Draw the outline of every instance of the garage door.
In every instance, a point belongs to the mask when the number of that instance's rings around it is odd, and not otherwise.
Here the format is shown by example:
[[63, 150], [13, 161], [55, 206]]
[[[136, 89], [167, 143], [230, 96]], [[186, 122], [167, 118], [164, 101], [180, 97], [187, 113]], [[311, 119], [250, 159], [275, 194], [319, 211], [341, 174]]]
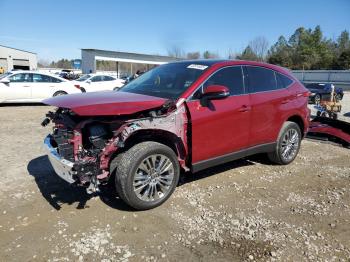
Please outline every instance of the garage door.
[[8, 68], [7, 65], [7, 59], [5, 58], [0, 58], [0, 67], [2, 67], [3, 68], [6, 73]]
[[29, 60], [19, 59], [13, 59], [13, 67], [14, 69], [29, 70], [30, 68], [29, 64]]

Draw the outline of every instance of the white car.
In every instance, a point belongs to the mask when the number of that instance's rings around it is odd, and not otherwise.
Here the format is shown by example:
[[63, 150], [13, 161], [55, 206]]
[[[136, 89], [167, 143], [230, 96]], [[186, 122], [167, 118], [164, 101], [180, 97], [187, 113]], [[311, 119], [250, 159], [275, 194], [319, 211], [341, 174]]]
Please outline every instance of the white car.
[[118, 89], [124, 85], [125, 81], [126, 80], [116, 78], [108, 75], [96, 74], [87, 74], [74, 81], [75, 85], [79, 85], [83, 91], [87, 92], [91, 92], [102, 91]]
[[82, 93], [81, 89], [72, 82], [59, 77], [47, 74], [35, 72], [36, 71], [15, 71], [0, 75], [0, 103], [17, 103], [40, 102], [44, 99], [56, 96], [68, 94], [78, 93]]

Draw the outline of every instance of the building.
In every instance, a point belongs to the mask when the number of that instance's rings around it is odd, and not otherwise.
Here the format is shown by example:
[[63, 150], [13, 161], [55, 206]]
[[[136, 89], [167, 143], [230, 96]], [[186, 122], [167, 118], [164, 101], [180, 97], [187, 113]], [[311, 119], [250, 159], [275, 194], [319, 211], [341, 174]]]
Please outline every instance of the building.
[[37, 69], [37, 57], [36, 53], [26, 51], [0, 45], [0, 67], [2, 67], [3, 68], [5, 72], [10, 71], [15, 69], [28, 70], [33, 70]]
[[[120, 75], [126, 73], [131, 75], [136, 72], [138, 68], [142, 65], [144, 69], [148, 70], [150, 66], [154, 66], [163, 64], [167, 63], [171, 61], [176, 61], [177, 59], [172, 57], [155, 55], [139, 54], [135, 53], [121, 52], [111, 51], [95, 49], [81, 49], [81, 56], [82, 60], [81, 69], [84, 74], [97, 72], [96, 61], [108, 61], [115, 62], [115, 70], [119, 76]], [[127, 73], [126, 70], [126, 65], [127, 67]]]

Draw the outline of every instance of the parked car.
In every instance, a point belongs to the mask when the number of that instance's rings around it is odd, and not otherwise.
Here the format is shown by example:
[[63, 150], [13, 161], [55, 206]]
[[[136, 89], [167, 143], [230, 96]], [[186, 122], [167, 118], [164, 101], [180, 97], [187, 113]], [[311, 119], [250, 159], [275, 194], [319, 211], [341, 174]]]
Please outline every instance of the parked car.
[[259, 153], [266, 153], [272, 162], [283, 165], [291, 163], [298, 154], [301, 142], [308, 129], [310, 111], [307, 107], [309, 91], [287, 70], [277, 66], [258, 62], [225, 60], [193, 60], [166, 64], [153, 69], [126, 85], [118, 91], [73, 95], [45, 100], [46, 104], [57, 107], [56, 111], [48, 113], [42, 125], [47, 125], [51, 120], [54, 124], [54, 131], [44, 139], [49, 158], [56, 173], [68, 182], [86, 186], [89, 193], [98, 191], [100, 185], [110, 182], [115, 183], [118, 195], [128, 204], [136, 209], [142, 210], [156, 207], [168, 199], [175, 189], [181, 170], [196, 172], [214, 166], [240, 158]]
[[125, 81], [126, 80], [116, 78], [112, 76], [99, 74], [86, 74], [88, 75], [84, 75], [75, 81], [75, 84], [80, 86], [85, 92], [91, 92], [102, 91], [118, 89], [124, 85]]
[[[322, 98], [323, 99], [329, 99], [331, 94], [332, 88], [332, 84], [328, 83], [304, 83], [305, 86], [311, 93], [309, 97], [309, 102], [316, 103], [314, 104], [319, 104]], [[342, 88], [335, 88], [336, 95], [336, 99], [339, 101], [342, 100], [344, 94]]]
[[76, 93], [81, 93], [82, 91], [71, 82], [59, 77], [47, 74], [35, 72], [36, 71], [13, 71], [0, 76], [0, 103], [16, 103], [37, 102], [41, 102], [42, 100], [50, 97]]

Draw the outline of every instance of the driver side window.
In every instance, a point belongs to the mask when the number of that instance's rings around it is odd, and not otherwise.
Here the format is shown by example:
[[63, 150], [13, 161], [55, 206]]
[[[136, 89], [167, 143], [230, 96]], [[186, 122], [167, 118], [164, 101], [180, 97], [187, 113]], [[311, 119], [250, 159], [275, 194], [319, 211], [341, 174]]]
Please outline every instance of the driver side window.
[[203, 92], [208, 86], [213, 85], [220, 85], [225, 86], [230, 90], [230, 94], [231, 96], [244, 94], [244, 87], [242, 71], [242, 67], [240, 66], [234, 66], [230, 67], [226, 67], [221, 69], [212, 75], [203, 85]]
[[31, 74], [27, 73], [18, 73], [20, 74], [15, 74], [9, 77], [10, 82], [18, 83], [23, 82], [32, 82], [32, 79]]
[[102, 76], [93, 76], [95, 77], [91, 78], [91, 82], [98, 82], [102, 81]]

